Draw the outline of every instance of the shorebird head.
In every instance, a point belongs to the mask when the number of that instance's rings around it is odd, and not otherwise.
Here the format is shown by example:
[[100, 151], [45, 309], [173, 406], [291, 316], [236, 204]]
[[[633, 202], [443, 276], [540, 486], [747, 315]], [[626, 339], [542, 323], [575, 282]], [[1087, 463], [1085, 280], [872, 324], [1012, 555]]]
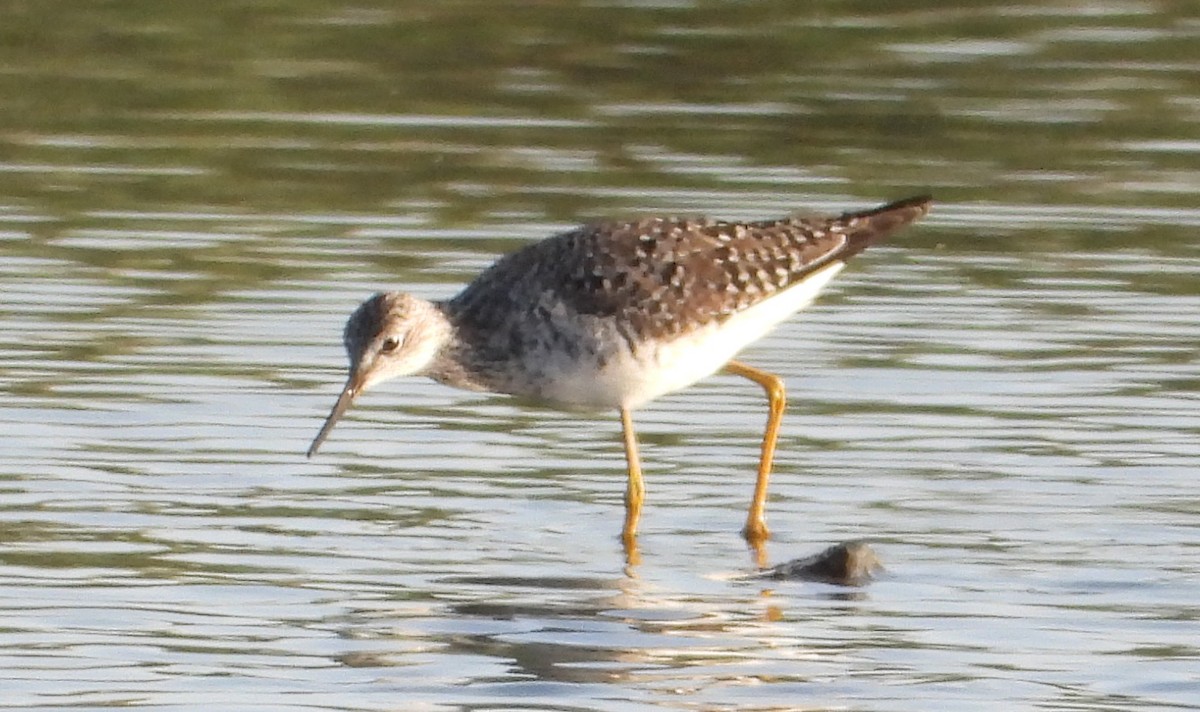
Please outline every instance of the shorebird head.
[[361, 304], [351, 315], [346, 325], [343, 338], [350, 362], [349, 377], [330, 414], [307, 452], [309, 458], [315, 453], [343, 414], [360, 394], [376, 384], [397, 377], [424, 373], [435, 359], [449, 335], [449, 324], [440, 310], [432, 303], [405, 293], [391, 292], [376, 294]]

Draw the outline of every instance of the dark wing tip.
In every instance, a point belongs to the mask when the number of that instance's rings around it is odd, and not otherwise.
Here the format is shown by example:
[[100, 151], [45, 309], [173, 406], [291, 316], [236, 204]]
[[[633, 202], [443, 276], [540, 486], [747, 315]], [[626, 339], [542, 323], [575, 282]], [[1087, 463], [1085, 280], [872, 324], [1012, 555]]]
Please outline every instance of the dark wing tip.
[[896, 201], [865, 211], [845, 213], [833, 221], [844, 225], [849, 242], [842, 256], [843, 260], [860, 252], [895, 231], [921, 218], [931, 210], [934, 199], [929, 195], [921, 195]]
[[914, 221], [927, 214], [932, 209], [933, 199], [931, 195], [921, 195], [895, 201], [876, 208], [864, 211], [846, 213], [841, 216], [841, 220], [868, 219], [880, 217], [887, 217], [898, 220], [902, 225]]

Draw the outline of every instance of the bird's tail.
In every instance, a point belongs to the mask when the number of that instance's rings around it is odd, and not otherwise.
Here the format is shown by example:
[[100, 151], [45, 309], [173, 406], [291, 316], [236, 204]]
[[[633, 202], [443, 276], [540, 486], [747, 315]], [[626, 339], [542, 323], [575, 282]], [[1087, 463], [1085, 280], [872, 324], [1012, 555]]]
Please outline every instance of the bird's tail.
[[842, 259], [850, 257], [882, 239], [891, 233], [921, 218], [930, 211], [933, 201], [930, 195], [922, 195], [893, 202], [867, 211], [846, 213], [832, 220], [833, 224], [842, 226], [842, 230], [848, 237], [849, 243], [842, 253]]

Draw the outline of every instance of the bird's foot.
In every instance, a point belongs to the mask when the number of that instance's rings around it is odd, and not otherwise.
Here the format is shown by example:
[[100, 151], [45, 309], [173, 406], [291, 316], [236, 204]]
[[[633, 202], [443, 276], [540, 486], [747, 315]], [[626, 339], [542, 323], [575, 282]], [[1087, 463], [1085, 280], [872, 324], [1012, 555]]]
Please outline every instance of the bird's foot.
[[754, 557], [756, 567], [762, 569], [766, 567], [767, 563], [766, 541], [771, 537], [764, 520], [760, 518], [753, 519], [748, 520], [742, 531], [742, 534], [750, 548]]

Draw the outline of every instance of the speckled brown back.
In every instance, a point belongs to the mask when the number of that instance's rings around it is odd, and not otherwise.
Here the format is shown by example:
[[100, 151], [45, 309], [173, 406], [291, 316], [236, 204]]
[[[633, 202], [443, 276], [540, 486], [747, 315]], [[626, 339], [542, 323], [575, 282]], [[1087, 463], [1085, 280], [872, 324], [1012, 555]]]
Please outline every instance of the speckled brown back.
[[[569, 312], [615, 320], [618, 330], [632, 339], [668, 338], [714, 321], [720, 321], [775, 294], [834, 261], [844, 261], [889, 233], [927, 214], [932, 201], [928, 197], [915, 197], [872, 210], [833, 217], [809, 217], [742, 223], [697, 219], [650, 218], [628, 223], [605, 223], [583, 227], [530, 245], [500, 259], [445, 306], [458, 327], [474, 332], [504, 332], [513, 328], [513, 315], [559, 303]], [[537, 321], [548, 319], [548, 315], [525, 312], [521, 318]]]

